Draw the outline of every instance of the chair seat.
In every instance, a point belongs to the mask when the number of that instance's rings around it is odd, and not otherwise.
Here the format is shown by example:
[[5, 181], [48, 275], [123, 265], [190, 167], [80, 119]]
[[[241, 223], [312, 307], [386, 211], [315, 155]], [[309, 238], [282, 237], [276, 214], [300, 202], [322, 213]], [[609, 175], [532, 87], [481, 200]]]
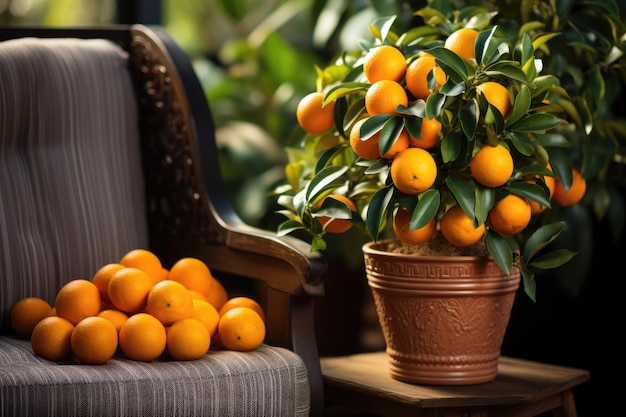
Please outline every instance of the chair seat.
[[309, 416], [310, 395], [306, 368], [300, 356], [284, 348], [263, 345], [252, 352], [212, 350], [201, 359], [192, 361], [169, 361], [165, 359], [150, 363], [130, 360], [117, 356], [106, 364], [93, 366], [68, 362], [59, 363], [46, 360], [34, 354], [29, 341], [7, 336], [0, 336], [0, 398], [2, 415], [39, 416], [176, 416], [183, 415], [206, 416]]

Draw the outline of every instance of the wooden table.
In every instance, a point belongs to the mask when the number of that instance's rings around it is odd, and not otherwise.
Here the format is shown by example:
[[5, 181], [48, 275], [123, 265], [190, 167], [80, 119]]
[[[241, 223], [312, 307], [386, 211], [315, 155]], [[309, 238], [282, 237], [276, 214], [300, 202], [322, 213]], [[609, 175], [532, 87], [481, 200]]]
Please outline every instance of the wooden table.
[[590, 373], [586, 370], [553, 365], [501, 356], [496, 380], [488, 383], [468, 386], [447, 386], [415, 385], [401, 382], [391, 378], [387, 369], [387, 357], [385, 351], [348, 356], [323, 358], [321, 364], [324, 383], [328, 415], [339, 415], [347, 413], [364, 412], [382, 416], [397, 417], [406, 416], [423, 417], [531, 417], [552, 410], [554, 415], [560, 417], [577, 417], [573, 388], [590, 379]]

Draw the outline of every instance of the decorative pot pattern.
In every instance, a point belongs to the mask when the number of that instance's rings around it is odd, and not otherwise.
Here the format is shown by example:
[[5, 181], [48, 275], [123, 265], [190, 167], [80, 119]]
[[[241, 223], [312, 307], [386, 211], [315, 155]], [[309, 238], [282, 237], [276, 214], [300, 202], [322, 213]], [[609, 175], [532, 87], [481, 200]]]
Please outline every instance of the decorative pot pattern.
[[495, 379], [500, 351], [516, 292], [520, 282], [520, 272], [515, 268], [509, 277], [490, 258], [470, 256], [423, 256], [394, 253], [387, 250], [393, 242], [383, 241], [363, 245], [367, 279], [372, 292], [381, 327], [386, 341], [389, 360], [389, 371], [394, 379], [410, 383], [444, 385], [464, 385], [484, 383]]

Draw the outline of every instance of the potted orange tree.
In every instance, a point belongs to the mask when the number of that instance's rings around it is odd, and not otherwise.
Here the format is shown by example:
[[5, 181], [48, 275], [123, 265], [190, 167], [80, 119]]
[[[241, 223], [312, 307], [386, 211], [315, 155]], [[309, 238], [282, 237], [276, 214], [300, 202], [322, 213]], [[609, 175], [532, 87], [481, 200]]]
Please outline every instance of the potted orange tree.
[[576, 254], [568, 249], [548, 250], [565, 224], [549, 214], [557, 207], [578, 204], [584, 196], [588, 179], [581, 174], [578, 141], [572, 140], [573, 132], [589, 133], [589, 121], [577, 97], [575, 101], [554, 73], [545, 73], [543, 60], [550, 58], [551, 43], [560, 34], [545, 31], [545, 24], [538, 20], [519, 25], [515, 33], [498, 23], [498, 13], [485, 5], [454, 10], [445, 2], [434, 2], [414, 13], [423, 23], [404, 30], [397, 30], [394, 16], [378, 19], [370, 25], [371, 39], [361, 41], [361, 50], [343, 52], [324, 69], [317, 68], [317, 90], [303, 98], [297, 109], [298, 122], [306, 134], [300, 146], [288, 149], [287, 182], [276, 190], [286, 221], [279, 226], [279, 234], [307, 231], [314, 250], [326, 249], [326, 233], [340, 233], [359, 226], [372, 240], [363, 246], [367, 275], [386, 342], [391, 376], [407, 382], [457, 385], [487, 382], [496, 377], [500, 348], [521, 276], [525, 293], [534, 301], [536, 292], [535, 271], [560, 267]]

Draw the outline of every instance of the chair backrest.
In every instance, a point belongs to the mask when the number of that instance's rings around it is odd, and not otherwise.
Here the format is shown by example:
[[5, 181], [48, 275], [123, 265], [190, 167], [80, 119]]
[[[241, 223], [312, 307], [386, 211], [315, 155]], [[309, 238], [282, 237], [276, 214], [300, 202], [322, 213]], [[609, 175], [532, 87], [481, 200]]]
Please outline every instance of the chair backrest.
[[313, 318], [313, 297], [323, 295], [322, 280], [327, 267], [324, 258], [302, 241], [245, 225], [236, 215], [223, 188], [211, 114], [206, 98], [188, 57], [160, 27], [132, 26], [63, 29], [0, 27], [0, 283], [0, 332], [8, 331], [9, 309], [18, 299], [35, 294], [53, 303], [55, 294], [64, 282], [78, 278], [90, 279], [99, 266], [118, 260], [126, 251], [139, 247], [149, 248], [162, 259], [166, 267], [184, 256], [202, 258], [217, 276], [251, 278], [262, 291], [261, 300], [266, 312], [267, 343], [291, 349], [305, 359], [311, 383], [312, 415], [324, 405]]

